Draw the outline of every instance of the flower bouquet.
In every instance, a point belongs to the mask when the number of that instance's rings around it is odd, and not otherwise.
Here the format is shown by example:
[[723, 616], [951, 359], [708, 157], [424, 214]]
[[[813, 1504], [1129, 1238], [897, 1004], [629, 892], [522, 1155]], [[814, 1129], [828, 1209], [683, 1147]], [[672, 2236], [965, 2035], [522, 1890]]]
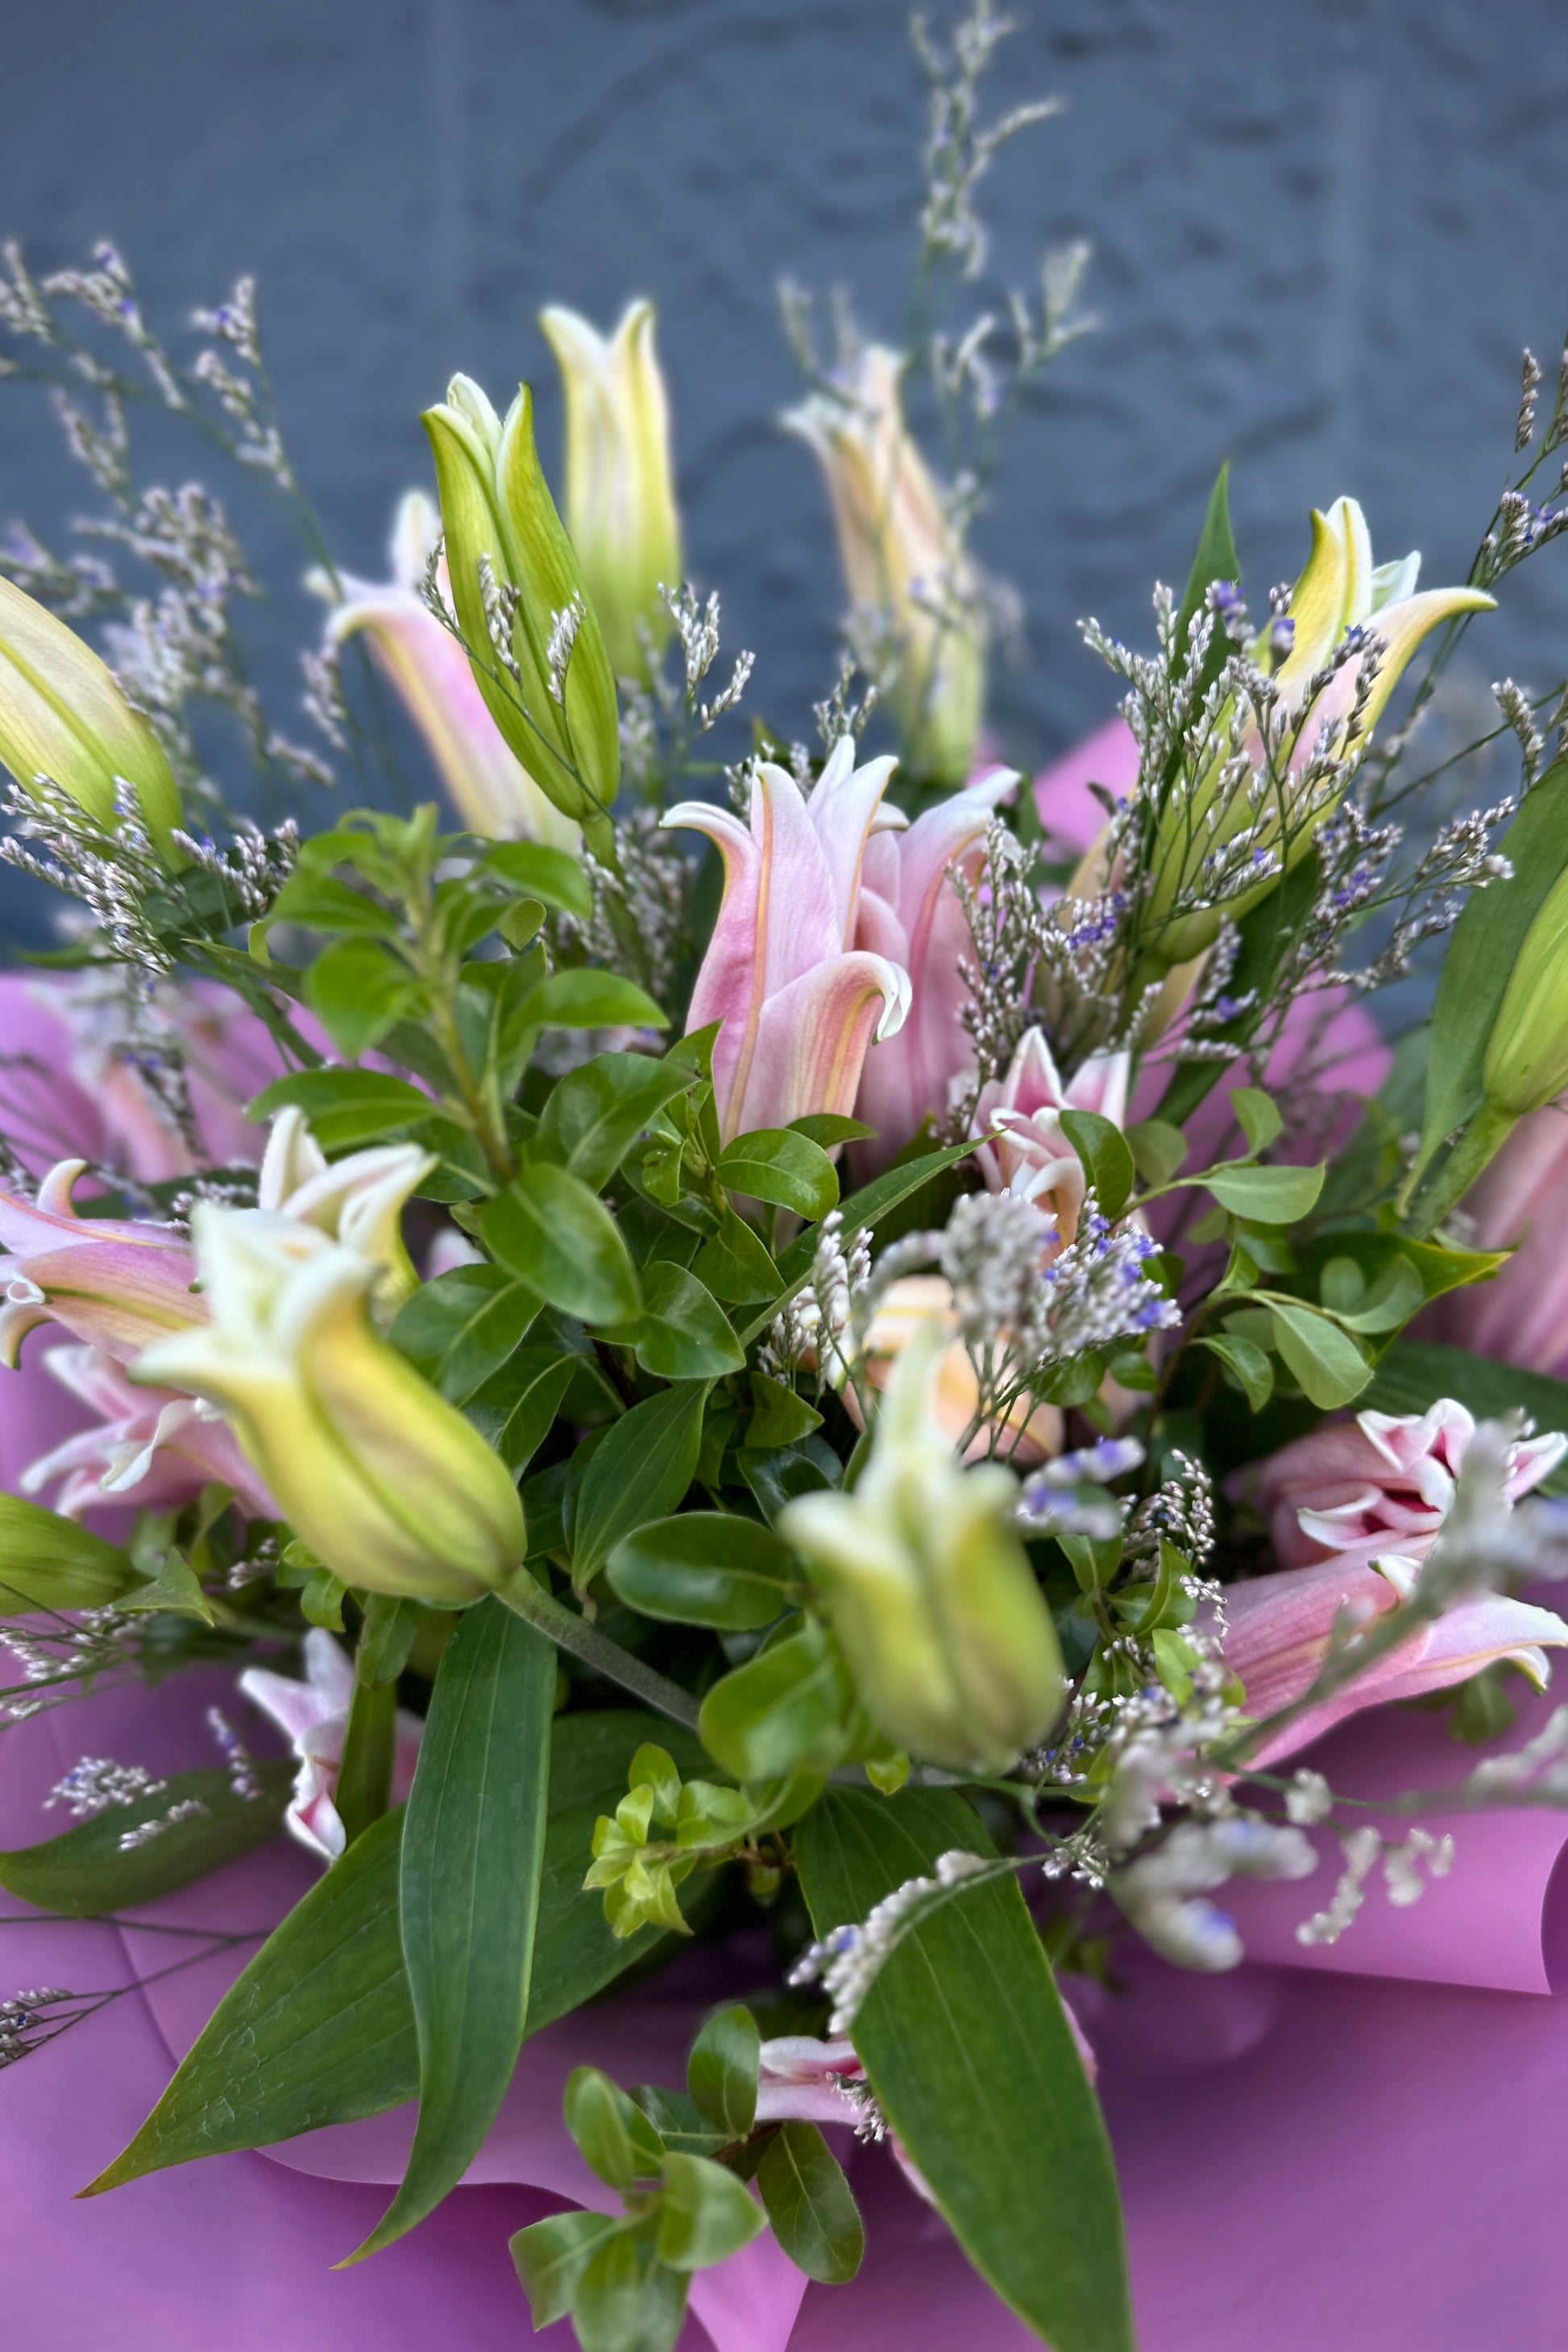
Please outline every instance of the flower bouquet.
[[[88, 269], [0, 279], [7, 371], [43, 380], [100, 497], [61, 554], [18, 526], [0, 578], [0, 755], [14, 780], [3, 854], [67, 898], [58, 946], [2, 982], [7, 1947], [52, 1955], [0, 2006], [0, 2065], [138, 1994], [179, 2064], [122, 2147], [82, 2126], [86, 2195], [242, 2150], [320, 2179], [384, 2185], [310, 2260], [384, 2258], [331, 2284], [344, 2341], [415, 2341], [392, 2247], [491, 2182], [536, 2328], [569, 2322], [584, 2352], [671, 2352], [689, 2316], [721, 2351], [916, 2334], [939, 2263], [949, 2330], [1112, 2352], [1134, 2342], [1124, 2226], [1100, 2089], [1143, 2197], [1162, 2030], [1198, 2048], [1222, 2014], [1192, 1995], [1251, 1953], [1324, 1967], [1544, 1992], [1568, 1712], [1545, 1713], [1549, 1651], [1566, 1643], [1562, 1131], [1549, 1108], [1568, 1085], [1568, 772], [1554, 698], [1498, 688], [1517, 791], [1459, 815], [1445, 790], [1460, 751], [1422, 769], [1447, 665], [1514, 570], [1568, 523], [1534, 488], [1568, 443], [1568, 360], [1544, 408], [1528, 353], [1515, 464], [1462, 586], [1423, 586], [1417, 557], [1376, 563], [1360, 507], [1314, 511], [1295, 583], [1244, 603], [1223, 474], [1145, 651], [1085, 625], [1124, 691], [1121, 715], [1032, 782], [984, 733], [987, 666], [1011, 619], [970, 548], [1003, 419], [1087, 323], [1080, 249], [1047, 257], [1038, 295], [960, 315], [985, 257], [975, 192], [997, 149], [1050, 110], [989, 118], [979, 95], [1003, 27], [981, 0], [943, 43], [920, 35], [933, 91], [910, 352], [862, 341], [847, 315], [820, 355], [808, 305], [786, 304], [808, 389], [786, 422], [820, 461], [850, 610], [837, 680], [816, 710], [817, 742], [721, 661], [718, 597], [684, 585], [669, 424], [649, 304], [605, 336], [560, 308], [541, 325], [561, 368], [567, 434], [558, 509], [523, 387], [504, 413], [464, 376], [425, 415], [434, 476], [400, 507], [389, 578], [354, 579], [334, 560], [296, 482], [262, 365], [252, 289], [197, 317], [195, 357], [177, 357], [106, 246]], [[142, 480], [130, 427], [138, 402], [193, 426], [299, 514], [323, 604], [303, 659], [313, 747], [274, 726], [242, 659], [251, 577], [219, 499]], [[1436, 974], [1431, 1010], [1386, 1043], [1368, 1000], [1411, 973]], [[521, 2300], [487, 2303], [466, 2340], [510, 2341]], [[268, 824], [229, 812], [237, 741]], [[1223, 2049], [1248, 2076], [1247, 2003], [1224, 2011]], [[416, 732], [446, 806], [401, 781]], [[946, 479], [912, 425], [934, 420], [960, 452]]]

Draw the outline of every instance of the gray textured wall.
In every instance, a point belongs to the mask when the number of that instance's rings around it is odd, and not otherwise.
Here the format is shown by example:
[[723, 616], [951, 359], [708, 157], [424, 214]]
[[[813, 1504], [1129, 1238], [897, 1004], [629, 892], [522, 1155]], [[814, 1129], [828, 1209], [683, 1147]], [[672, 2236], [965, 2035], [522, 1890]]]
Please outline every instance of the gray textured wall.
[[[167, 319], [254, 268], [285, 419], [299, 462], [348, 562], [375, 572], [394, 494], [423, 471], [416, 413], [458, 364], [496, 385], [549, 367], [531, 319], [545, 299], [567, 299], [604, 322], [633, 291], [659, 299], [692, 571], [725, 594], [728, 640], [757, 648], [756, 704], [795, 730], [827, 676], [837, 593], [827, 521], [810, 459], [770, 421], [796, 388], [773, 305], [777, 272], [852, 288], [869, 326], [894, 333], [914, 206], [923, 95], [895, 0], [7, 0], [0, 226], [22, 236], [36, 266], [59, 266], [110, 232], [133, 259], [150, 304]], [[998, 714], [1017, 749], [1055, 750], [1105, 713], [1110, 684], [1073, 633], [1079, 613], [1139, 630], [1152, 577], [1180, 575], [1216, 461], [1229, 453], [1247, 577], [1258, 588], [1298, 564], [1307, 504], [1359, 493], [1384, 554], [1421, 544], [1431, 581], [1462, 576], [1507, 458], [1520, 343], [1551, 356], [1568, 308], [1568, 7], [1552, 0], [1033, 0], [1004, 79], [1007, 97], [1059, 89], [1071, 111], [1011, 150], [989, 184], [998, 277], [1023, 278], [1045, 240], [1087, 235], [1098, 247], [1090, 292], [1105, 330], [1064, 356], [1046, 401], [1012, 442], [982, 546], [1026, 595], [1029, 658], [999, 684]], [[1554, 549], [1518, 577], [1478, 659], [1545, 686], [1567, 661], [1568, 578]], [[24, 387], [0, 385], [0, 512], [55, 522], [77, 494]], [[298, 562], [283, 528], [262, 511], [255, 546], [268, 578], [286, 590]], [[258, 620], [265, 661], [296, 625], [287, 606]], [[545, 390], [545, 448], [555, 447], [553, 388]]]

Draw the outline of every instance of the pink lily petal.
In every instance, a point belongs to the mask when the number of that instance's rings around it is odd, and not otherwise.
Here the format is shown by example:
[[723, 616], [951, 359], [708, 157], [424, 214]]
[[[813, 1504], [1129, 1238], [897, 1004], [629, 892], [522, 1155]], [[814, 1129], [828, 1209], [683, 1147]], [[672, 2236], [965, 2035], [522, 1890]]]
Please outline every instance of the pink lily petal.
[[848, 1115], [853, 1108], [867, 1052], [873, 1037], [897, 1031], [909, 1002], [908, 980], [900, 968], [876, 955], [853, 950], [818, 964], [767, 1001], [758, 1025], [755, 1049], [734, 1132], [745, 1133], [761, 1125], [787, 1125], [792, 1119], [817, 1110]]

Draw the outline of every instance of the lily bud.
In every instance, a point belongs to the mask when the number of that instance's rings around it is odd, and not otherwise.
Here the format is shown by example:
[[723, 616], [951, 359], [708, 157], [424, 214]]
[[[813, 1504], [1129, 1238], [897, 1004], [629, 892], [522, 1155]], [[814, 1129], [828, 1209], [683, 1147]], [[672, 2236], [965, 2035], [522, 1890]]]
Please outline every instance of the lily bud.
[[[1154, 886], [1150, 904], [1159, 961], [1182, 965], [1211, 947], [1226, 917], [1237, 919], [1274, 887], [1281, 873], [1305, 855], [1370, 745], [1373, 730], [1408, 663], [1433, 629], [1464, 614], [1494, 609], [1496, 600], [1479, 589], [1458, 587], [1416, 592], [1419, 553], [1374, 567], [1366, 520], [1357, 501], [1341, 497], [1326, 514], [1311, 510], [1312, 548], [1278, 628], [1287, 650], [1272, 676], [1279, 711], [1289, 728], [1270, 785], [1256, 801], [1250, 793], [1231, 793], [1216, 812], [1226, 763], [1222, 752], [1192, 782], [1168, 794], [1157, 824]], [[1252, 885], [1232, 877], [1221, 902], [1184, 914], [1170, 914], [1179, 898], [1201, 892], [1204, 869], [1218, 861], [1228, 842], [1247, 834], [1259, 878]], [[1307, 773], [1321, 752], [1348, 764], [1336, 790]], [[1245, 752], [1258, 777], [1266, 772], [1265, 748], [1255, 726], [1246, 739]], [[1223, 740], [1229, 706], [1214, 731]]]
[[48, 778], [102, 825], [114, 819], [118, 785], [133, 786], [142, 817], [166, 863], [184, 863], [171, 846], [170, 832], [183, 822], [178, 787], [163, 751], [148, 722], [132, 708], [106, 664], [74, 631], [10, 582], [0, 578], [0, 759], [25, 791], [34, 792], [39, 776]]
[[1488, 1043], [1481, 1078], [1486, 1100], [1494, 1109], [1516, 1118], [1545, 1107], [1568, 1087], [1568, 874], [1566, 870], [1549, 891], [1529, 929], [1515, 962]]
[[298, 1537], [340, 1578], [357, 1588], [447, 1603], [465, 1604], [508, 1580], [524, 1555], [524, 1519], [512, 1478], [467, 1420], [434, 1391], [371, 1327], [365, 1302], [380, 1271], [376, 1262], [292, 1217], [230, 1211], [201, 1202], [192, 1226], [209, 1321], [144, 1350], [133, 1369], [136, 1380], [182, 1387], [220, 1405]]
[[565, 505], [567, 527], [615, 674], [644, 677], [647, 669], [647, 640], [659, 646], [668, 633], [670, 619], [657, 593], [661, 583], [677, 589], [682, 577], [679, 527], [672, 478], [668, 398], [655, 350], [655, 306], [646, 299], [631, 302], [609, 338], [569, 308], [552, 307], [542, 311], [539, 321], [560, 365], [565, 399]]
[[1018, 1483], [997, 1463], [963, 1470], [951, 1450], [932, 1398], [944, 1335], [935, 1322], [906, 1346], [888, 1388], [869, 1458], [852, 1493], [825, 1491], [796, 1497], [780, 1516], [780, 1529], [808, 1560], [818, 1593], [851, 1667], [861, 1700], [876, 1726], [900, 1748], [953, 1769], [999, 1772], [1049, 1729], [1062, 1704], [1063, 1671], [1053, 1622], [1011, 1517]]
[[896, 672], [886, 697], [908, 766], [920, 780], [957, 785], [970, 773], [984, 704], [988, 627], [979, 580], [961, 544], [939, 488], [903, 419], [900, 389], [902, 357], [887, 347], [870, 343], [861, 351], [852, 374], [832, 391], [815, 394], [781, 421], [816, 452], [832, 504], [845, 583], [859, 633], [884, 640]]
[[[555, 807], [590, 831], [606, 829], [619, 776], [618, 721], [613, 677], [595, 614], [586, 602], [578, 562], [553, 505], [534, 446], [531, 387], [522, 385], [503, 423], [477, 383], [459, 374], [448, 385], [447, 399], [422, 417], [434, 452], [454, 605], [480, 693], [503, 738]], [[505, 609], [515, 592], [515, 613]]]
[[275, 1116], [258, 1181], [258, 1207], [308, 1223], [374, 1261], [379, 1270], [372, 1298], [377, 1319], [385, 1326], [418, 1283], [402, 1235], [402, 1212], [416, 1187], [437, 1163], [434, 1156], [411, 1144], [370, 1147], [329, 1163], [300, 1109], [289, 1105]]

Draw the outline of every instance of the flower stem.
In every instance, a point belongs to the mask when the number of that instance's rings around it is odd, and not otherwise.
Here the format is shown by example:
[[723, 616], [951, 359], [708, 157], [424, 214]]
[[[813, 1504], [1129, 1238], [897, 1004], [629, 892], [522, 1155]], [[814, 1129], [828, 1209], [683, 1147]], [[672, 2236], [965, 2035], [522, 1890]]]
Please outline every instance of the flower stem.
[[498, 1595], [504, 1604], [584, 1664], [623, 1687], [654, 1709], [694, 1730], [697, 1725], [698, 1703], [683, 1689], [628, 1653], [544, 1590], [530, 1571], [523, 1568]]

